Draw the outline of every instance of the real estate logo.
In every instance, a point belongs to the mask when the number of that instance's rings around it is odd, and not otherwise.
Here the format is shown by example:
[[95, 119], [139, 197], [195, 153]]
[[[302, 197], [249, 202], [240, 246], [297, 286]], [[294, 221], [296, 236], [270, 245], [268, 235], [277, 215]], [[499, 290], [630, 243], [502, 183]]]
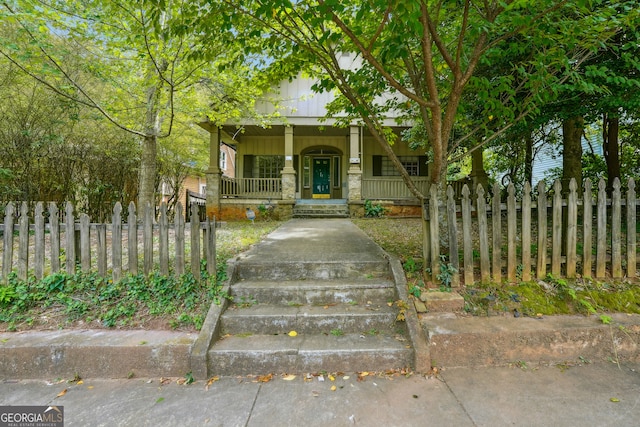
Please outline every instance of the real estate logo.
[[64, 413], [63, 406], [0, 406], [0, 427], [64, 427]]

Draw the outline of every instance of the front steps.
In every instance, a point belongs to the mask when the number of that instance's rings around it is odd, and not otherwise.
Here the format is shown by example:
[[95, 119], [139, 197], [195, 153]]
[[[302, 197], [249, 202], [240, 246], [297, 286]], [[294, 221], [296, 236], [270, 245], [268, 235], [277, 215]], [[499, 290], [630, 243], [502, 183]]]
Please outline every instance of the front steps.
[[382, 371], [405, 368], [413, 363], [413, 352], [404, 322], [395, 322], [398, 310], [394, 303], [398, 299], [396, 287], [391, 275], [388, 261], [356, 261], [328, 262], [240, 262], [236, 267], [237, 281], [230, 288], [234, 303], [220, 317], [221, 337], [208, 351], [207, 368], [209, 373], [222, 376], [279, 373]]
[[293, 210], [293, 218], [349, 218], [349, 209], [346, 200], [336, 199], [306, 199], [296, 201]]

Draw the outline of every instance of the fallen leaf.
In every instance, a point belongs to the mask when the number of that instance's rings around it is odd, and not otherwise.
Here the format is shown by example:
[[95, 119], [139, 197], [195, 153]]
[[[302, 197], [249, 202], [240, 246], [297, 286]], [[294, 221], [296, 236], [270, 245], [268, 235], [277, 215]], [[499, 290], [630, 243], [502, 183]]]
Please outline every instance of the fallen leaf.
[[169, 378], [161, 377], [160, 382], [161, 385], [165, 385], [171, 383], [171, 379]]
[[94, 388], [94, 386], [88, 386], [88, 387], [86, 388], [90, 390]]
[[215, 376], [211, 378], [207, 381], [207, 383], [205, 389], [208, 390], [211, 385], [220, 379], [219, 376]]
[[63, 389], [56, 397], [56, 398], [64, 396], [67, 392], [67, 389]]
[[296, 375], [291, 374], [289, 375], [285, 375], [287, 376], [283, 377], [283, 380], [287, 381], [291, 381], [295, 379], [296, 377]]
[[351, 377], [347, 376], [343, 376], [343, 380], [345, 380], [345, 381], [349, 379]]
[[79, 380], [77, 383], [77, 385], [81, 385], [84, 384], [83, 380]]
[[287, 334], [291, 337], [294, 337], [298, 335], [296, 331], [291, 331]]
[[312, 395], [313, 397], [317, 397], [319, 396], [319, 392], [315, 391], [312, 391]]
[[330, 381], [335, 381], [335, 377], [329, 374], [328, 377]]
[[333, 391], [334, 391], [338, 388], [334, 385], [333, 385], [330, 390]]
[[179, 378], [176, 382], [176, 384], [180, 385], [184, 385], [187, 381], [187, 379], [185, 378]]
[[613, 397], [609, 399], [611, 400], [609, 401], [616, 403], [621, 401], [617, 398]]
[[272, 374], [268, 374], [268, 375], [259, 376], [257, 380], [260, 382], [264, 383], [268, 382], [272, 380], [273, 376]]
[[164, 397], [161, 397], [157, 399], [156, 402], [156, 403], [160, 403], [160, 402], [164, 401]]

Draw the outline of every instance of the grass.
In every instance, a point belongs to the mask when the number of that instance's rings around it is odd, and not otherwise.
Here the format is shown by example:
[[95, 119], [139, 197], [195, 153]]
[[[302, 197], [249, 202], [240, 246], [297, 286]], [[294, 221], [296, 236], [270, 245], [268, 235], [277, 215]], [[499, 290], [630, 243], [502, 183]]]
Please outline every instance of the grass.
[[[528, 282], [519, 282], [515, 284], [477, 283], [453, 289], [464, 297], [467, 313], [480, 316], [502, 314], [529, 316], [569, 314], [622, 313], [640, 313], [640, 284], [633, 280], [614, 280], [599, 281], [581, 278], [573, 280], [555, 278], [550, 275], [544, 279]], [[417, 298], [423, 292], [428, 291], [425, 278], [422, 274], [422, 232], [420, 219], [403, 219], [382, 218], [353, 220], [359, 227], [386, 251], [401, 260], [406, 275], [409, 293]]]
[[250, 223], [244, 221], [228, 223], [217, 232], [217, 275], [209, 277], [206, 273], [206, 266], [202, 266], [203, 281], [198, 281], [189, 273], [176, 278], [161, 276], [157, 271], [147, 275], [128, 275], [116, 284], [109, 278], [101, 278], [95, 273], [84, 273], [79, 271], [72, 275], [61, 273], [50, 275], [39, 281], [32, 277], [23, 282], [14, 275], [9, 277], [7, 283], [0, 285], [0, 330], [11, 331], [34, 329], [90, 328], [162, 329], [199, 330], [212, 303], [227, 297], [221, 290], [226, 277], [226, 261], [258, 242], [281, 224], [275, 221]]

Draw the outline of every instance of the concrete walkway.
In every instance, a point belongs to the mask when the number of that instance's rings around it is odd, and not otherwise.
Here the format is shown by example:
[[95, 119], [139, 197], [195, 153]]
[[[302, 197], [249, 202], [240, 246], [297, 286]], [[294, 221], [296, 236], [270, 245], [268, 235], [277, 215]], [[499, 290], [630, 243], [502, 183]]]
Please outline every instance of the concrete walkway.
[[65, 426], [278, 426], [383, 426], [387, 427], [430, 426], [542, 426], [575, 426], [626, 427], [637, 426], [640, 419], [640, 364], [621, 365], [601, 363], [581, 366], [545, 367], [528, 366], [473, 369], [463, 368], [445, 370], [437, 377], [428, 378], [420, 375], [383, 377], [370, 375], [358, 380], [357, 374], [340, 375], [333, 381], [314, 378], [307, 382], [300, 376], [288, 381], [277, 375], [266, 383], [250, 377], [220, 379], [209, 386], [199, 381], [189, 385], [178, 385], [175, 378], [162, 385], [160, 378], [120, 380], [85, 379], [82, 384], [72, 384], [62, 381], [52, 383], [32, 380], [0, 383], [0, 405], [59, 405], [64, 407]]

